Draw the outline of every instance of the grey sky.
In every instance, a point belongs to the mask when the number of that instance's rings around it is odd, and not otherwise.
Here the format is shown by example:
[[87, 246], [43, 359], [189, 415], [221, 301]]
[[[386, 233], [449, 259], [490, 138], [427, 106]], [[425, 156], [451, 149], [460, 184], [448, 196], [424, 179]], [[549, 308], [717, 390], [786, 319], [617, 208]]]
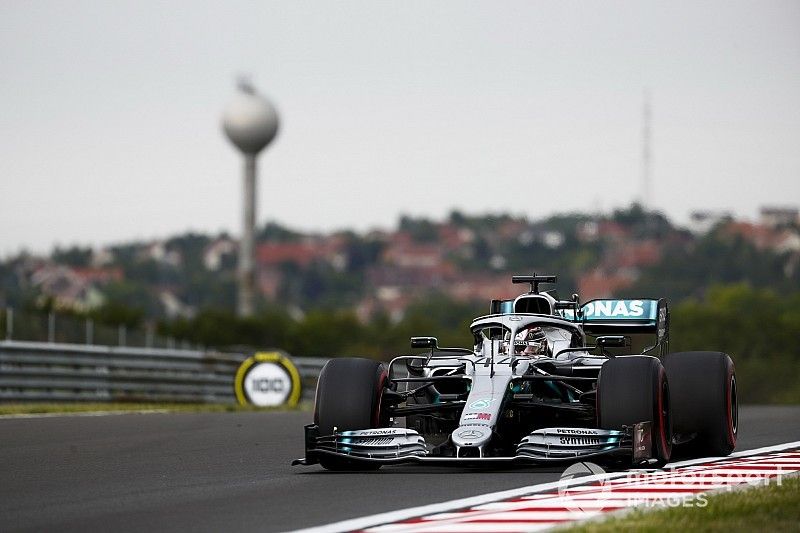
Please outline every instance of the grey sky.
[[704, 2], [115, 2], [3, 1], [0, 12], [0, 254], [21, 249], [46, 250], [53, 244], [95, 244], [164, 236], [190, 229], [239, 232], [240, 158], [220, 133], [219, 119], [238, 73], [247, 73], [278, 108], [283, 123], [278, 138], [260, 159], [259, 220], [273, 219], [301, 229], [367, 228], [392, 226], [400, 213], [441, 217], [455, 207], [469, 213], [506, 212], [537, 218], [555, 212], [624, 206], [640, 195], [642, 91], [649, 86], [653, 96], [654, 206], [680, 221], [694, 208], [724, 208], [752, 218], [761, 204], [800, 205], [800, 1]]

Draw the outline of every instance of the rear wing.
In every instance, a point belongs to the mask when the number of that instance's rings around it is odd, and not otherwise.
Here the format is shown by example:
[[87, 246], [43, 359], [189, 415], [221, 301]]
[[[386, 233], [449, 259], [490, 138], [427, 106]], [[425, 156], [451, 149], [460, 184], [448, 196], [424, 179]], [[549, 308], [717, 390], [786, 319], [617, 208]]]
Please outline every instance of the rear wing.
[[560, 311], [564, 318], [573, 322], [580, 324], [585, 332], [592, 335], [647, 334], [656, 334], [656, 345], [650, 348], [661, 347], [665, 350], [668, 341], [669, 325], [669, 313], [666, 299], [632, 299], [628, 300], [614, 299], [597, 299], [583, 303], [577, 313], [572, 309], [564, 309]]

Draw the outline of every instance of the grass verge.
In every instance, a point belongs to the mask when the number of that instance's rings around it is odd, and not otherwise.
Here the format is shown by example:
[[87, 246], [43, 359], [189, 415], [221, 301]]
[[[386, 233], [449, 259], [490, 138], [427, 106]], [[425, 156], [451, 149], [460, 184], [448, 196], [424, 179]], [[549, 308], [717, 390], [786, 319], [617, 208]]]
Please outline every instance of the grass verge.
[[[140, 412], [144, 411], [171, 412], [250, 412], [273, 411], [285, 411], [290, 409], [281, 407], [275, 408], [262, 408], [251, 406], [241, 406], [233, 404], [158, 403], [41, 403], [32, 402], [28, 403], [0, 403], [0, 415], [57, 414], [103, 412]], [[302, 402], [295, 410], [305, 410], [309, 407]]]
[[800, 477], [783, 477], [780, 485], [774, 482], [768, 486], [715, 494], [707, 497], [707, 505], [703, 507], [678, 507], [656, 510], [635, 510], [622, 516], [580, 525], [564, 530], [573, 533], [600, 533], [624, 531], [649, 532], [678, 531], [685, 532], [778, 531], [797, 531], [800, 523]]

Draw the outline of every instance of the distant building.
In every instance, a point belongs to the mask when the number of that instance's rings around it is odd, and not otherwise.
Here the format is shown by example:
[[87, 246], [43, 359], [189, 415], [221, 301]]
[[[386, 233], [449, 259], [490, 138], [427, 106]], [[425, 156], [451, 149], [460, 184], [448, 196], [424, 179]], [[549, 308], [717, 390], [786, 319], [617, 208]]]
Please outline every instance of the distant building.
[[275, 267], [285, 263], [293, 264], [303, 268], [308, 267], [311, 263], [322, 255], [320, 247], [311, 242], [288, 242], [282, 243], [270, 242], [258, 245], [256, 255], [257, 264], [261, 267]]
[[800, 210], [796, 207], [780, 206], [765, 206], [760, 209], [760, 221], [762, 225], [773, 227], [796, 224], [800, 221]]
[[651, 239], [626, 242], [614, 247], [608, 255], [607, 261], [614, 266], [615, 269], [624, 268], [639, 268], [652, 266], [661, 262], [662, 252], [662, 247], [659, 242]]
[[444, 251], [442, 246], [438, 243], [420, 243], [413, 241], [407, 233], [402, 232], [393, 236], [382, 255], [382, 259], [383, 263], [401, 268], [428, 269], [436, 269], [442, 265], [444, 261]]
[[565, 238], [562, 232], [556, 231], [545, 231], [542, 235], [542, 242], [547, 248], [554, 249], [561, 247], [564, 244]]
[[599, 237], [599, 225], [597, 221], [591, 220], [577, 224], [576, 235], [580, 242], [595, 242]]
[[523, 219], [512, 219], [502, 222], [495, 231], [496, 235], [499, 239], [501, 241], [505, 242], [517, 239], [524, 232], [529, 229], [529, 223]]
[[275, 268], [261, 268], [257, 271], [256, 282], [259, 293], [268, 299], [273, 300], [277, 299], [284, 277], [282, 272]]
[[774, 250], [779, 253], [790, 252], [800, 252], [800, 231], [787, 229], [777, 233], [773, 247]]
[[393, 324], [401, 321], [405, 315], [406, 310], [413, 300], [415, 295], [410, 294], [395, 287], [381, 287], [376, 290], [374, 296], [370, 296], [361, 301], [356, 308], [356, 314], [359, 320], [363, 323], [369, 322], [373, 317], [379, 313], [385, 313]]
[[283, 268], [289, 265], [295, 269], [305, 270], [316, 264], [327, 264], [337, 272], [345, 272], [350, 264], [350, 258], [348, 251], [350, 240], [346, 234], [335, 234], [327, 236], [305, 236], [293, 241], [285, 242], [276, 242], [270, 241], [259, 244], [256, 250], [256, 283], [259, 293], [270, 300], [277, 300], [287, 276]]
[[149, 259], [159, 263], [169, 265], [177, 268], [181, 266], [183, 259], [181, 253], [177, 250], [169, 250], [164, 241], [156, 241], [147, 245], [140, 251], [139, 255], [140, 259], [148, 260]]
[[601, 269], [596, 269], [582, 275], [578, 281], [580, 298], [584, 301], [597, 298], [606, 298], [614, 296], [617, 291], [631, 287], [636, 280], [636, 275], [632, 270], [626, 269], [622, 269], [618, 271], [612, 272]]
[[694, 210], [690, 214], [689, 230], [696, 235], [705, 235], [719, 224], [729, 222], [733, 219], [732, 214], [727, 211]]
[[31, 275], [30, 284], [40, 290], [43, 298], [51, 298], [57, 309], [67, 309], [79, 311], [87, 311], [101, 306], [104, 302], [103, 294], [89, 282], [82, 278], [74, 271], [66, 266], [47, 264], [38, 269]]
[[228, 258], [232, 264], [238, 250], [238, 244], [232, 238], [224, 237], [216, 240], [209, 244], [205, 249], [203, 255], [203, 263], [206, 269], [210, 271], [219, 271]]
[[102, 285], [110, 283], [123, 281], [124, 277], [124, 273], [121, 267], [76, 267], [72, 269], [76, 276], [85, 282], [97, 285]]
[[115, 258], [113, 253], [110, 249], [106, 248], [99, 249], [95, 249], [92, 254], [91, 265], [95, 267], [103, 267], [109, 265], [113, 263]]
[[325, 237], [311, 236], [305, 237], [300, 240], [288, 242], [268, 242], [257, 245], [256, 258], [257, 265], [261, 268], [273, 268], [287, 263], [306, 268], [315, 262], [325, 262], [339, 272], [343, 271], [348, 267], [349, 257], [347, 252], [349, 240], [345, 235], [335, 234]]
[[159, 292], [158, 298], [168, 318], [190, 318], [194, 316], [196, 312], [195, 308], [184, 303], [180, 299], [175, 293], [169, 290], [163, 290]]
[[600, 240], [615, 242], [624, 241], [630, 237], [630, 231], [620, 224], [614, 221], [608, 220], [591, 221], [591, 220], [579, 224], [577, 228], [577, 238], [582, 242], [594, 242]]
[[445, 224], [438, 228], [439, 243], [448, 251], [457, 251], [470, 244], [475, 241], [475, 234], [471, 229], [458, 227], [450, 224]]
[[775, 226], [764, 224], [755, 224], [744, 222], [731, 222], [724, 227], [724, 233], [729, 236], [741, 238], [750, 243], [759, 249], [768, 249], [778, 253], [791, 252], [796, 252], [800, 251], [800, 232], [797, 228], [787, 227], [781, 227], [783, 224]]
[[515, 298], [520, 292], [520, 287], [512, 284], [510, 275], [506, 273], [500, 274], [463, 274], [454, 282], [447, 287], [445, 292], [452, 298], [459, 301], [472, 301], [485, 303], [487, 310], [490, 300], [495, 299]]
[[454, 265], [450, 263], [445, 263], [426, 267], [404, 267], [393, 265], [380, 265], [368, 268], [367, 279], [370, 285], [376, 287], [394, 287], [431, 289], [443, 287], [455, 279], [457, 271]]

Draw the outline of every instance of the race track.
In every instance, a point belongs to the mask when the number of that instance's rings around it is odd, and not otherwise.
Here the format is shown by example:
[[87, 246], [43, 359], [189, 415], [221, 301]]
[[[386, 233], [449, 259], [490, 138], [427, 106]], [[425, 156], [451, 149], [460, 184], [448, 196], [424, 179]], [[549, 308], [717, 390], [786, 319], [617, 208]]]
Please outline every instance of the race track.
[[[302, 426], [312, 418], [309, 412], [278, 413], [142, 414], [0, 419], [0, 531], [184, 531], [282, 531], [323, 524], [360, 516], [556, 480], [564, 467], [493, 471], [456, 470], [424, 467], [386, 467], [374, 473], [328, 473], [317, 467], [290, 467], [291, 460], [302, 455]], [[800, 440], [800, 406], [750, 406], [741, 408], [739, 450]]]

